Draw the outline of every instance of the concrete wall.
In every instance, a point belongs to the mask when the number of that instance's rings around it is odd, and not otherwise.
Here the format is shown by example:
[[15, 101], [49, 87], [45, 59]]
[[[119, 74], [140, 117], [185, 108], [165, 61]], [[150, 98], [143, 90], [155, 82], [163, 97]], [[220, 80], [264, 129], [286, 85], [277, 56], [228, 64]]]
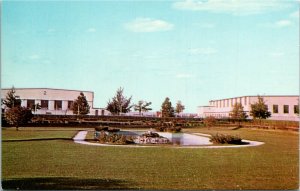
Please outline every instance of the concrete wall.
[[[16, 88], [15, 91], [16, 91], [15, 95], [20, 97], [22, 101], [21, 105], [27, 108], [27, 102], [30, 100], [34, 100], [35, 104], [41, 104], [42, 100], [48, 100], [48, 108], [43, 108], [33, 113], [37, 114], [41, 114], [64, 115], [72, 115], [73, 111], [68, 107], [68, 101], [74, 101], [79, 96], [81, 92], [83, 92], [90, 106], [90, 111], [89, 115], [96, 115], [96, 114], [100, 115], [102, 114], [106, 115], [110, 112], [102, 108], [93, 108], [94, 97], [94, 93], [90, 91], [67, 90], [61, 89], [38, 88]], [[1, 89], [1, 99], [5, 99], [7, 93], [12, 89]], [[61, 108], [56, 107], [55, 101], [61, 102]]]
[[[219, 118], [225, 117], [229, 117], [229, 114], [232, 110], [234, 103], [241, 103], [244, 108], [244, 110], [250, 118], [251, 103], [252, 105], [258, 101], [258, 96], [241, 96], [243, 97], [238, 97], [216, 100], [212, 100], [209, 102], [209, 106], [199, 106], [197, 113], [198, 117], [202, 117], [213, 116]], [[268, 109], [271, 113], [271, 117], [268, 119], [278, 120], [282, 120], [299, 121], [299, 115], [294, 112], [294, 107], [299, 104], [299, 96], [262, 96], [265, 102], [268, 107]], [[289, 112], [284, 114], [284, 105], [289, 108]], [[275, 104], [278, 109], [278, 113], [274, 113], [273, 108]]]

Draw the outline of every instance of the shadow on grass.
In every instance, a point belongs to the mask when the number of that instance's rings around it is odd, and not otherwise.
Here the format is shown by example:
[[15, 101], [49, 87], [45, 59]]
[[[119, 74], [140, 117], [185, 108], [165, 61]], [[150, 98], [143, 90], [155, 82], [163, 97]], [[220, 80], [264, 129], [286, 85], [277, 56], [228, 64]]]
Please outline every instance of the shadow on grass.
[[42, 141], [57, 140], [74, 140], [71, 138], [35, 138], [31, 139], [14, 139], [2, 140], [2, 142], [17, 142], [32, 141]]
[[115, 179], [84, 179], [69, 177], [38, 177], [34, 178], [20, 178], [14, 179], [2, 180], [2, 189], [19, 190], [103, 190], [103, 189], [107, 190], [118, 189], [116, 190], [125, 189], [134, 189], [132, 183], [126, 181]]
[[243, 128], [242, 126], [238, 126], [231, 129], [232, 130], [237, 130]]

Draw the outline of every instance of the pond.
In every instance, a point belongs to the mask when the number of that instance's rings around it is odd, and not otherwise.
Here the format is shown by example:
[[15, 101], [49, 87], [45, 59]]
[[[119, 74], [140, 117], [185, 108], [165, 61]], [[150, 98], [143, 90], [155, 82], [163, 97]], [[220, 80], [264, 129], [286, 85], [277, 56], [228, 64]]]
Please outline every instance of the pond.
[[[184, 133], [178, 133], [160, 132], [155, 132], [157, 133], [161, 136], [166, 138], [170, 141], [172, 145], [187, 146], [193, 146], [208, 145], [212, 145], [212, 143], [208, 140], [211, 140], [207, 137], [195, 135]], [[120, 131], [116, 134], [128, 135], [135, 136], [139, 136], [143, 134], [148, 131]]]

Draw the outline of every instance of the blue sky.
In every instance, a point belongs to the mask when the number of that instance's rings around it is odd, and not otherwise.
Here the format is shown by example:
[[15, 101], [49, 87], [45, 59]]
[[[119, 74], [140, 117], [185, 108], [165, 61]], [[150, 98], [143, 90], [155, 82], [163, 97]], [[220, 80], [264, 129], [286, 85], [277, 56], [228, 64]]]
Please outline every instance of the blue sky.
[[186, 112], [195, 112], [198, 105], [207, 105], [209, 100], [236, 96], [264, 94], [277, 95], [298, 95], [299, 91], [299, 1], [237, 0], [184, 0], [182, 1], [7, 1], [2, 1], [1, 52], [1, 86], [6, 88], [14, 85], [16, 88], [31, 87], [59, 88], [95, 91], [95, 107], [105, 107], [108, 100], [113, 97], [118, 87], [124, 87], [125, 95], [132, 96], [134, 104], [141, 100], [151, 101], [154, 111], [160, 110], [160, 106], [166, 97], [170, 97], [173, 105], [180, 99], [186, 107]]

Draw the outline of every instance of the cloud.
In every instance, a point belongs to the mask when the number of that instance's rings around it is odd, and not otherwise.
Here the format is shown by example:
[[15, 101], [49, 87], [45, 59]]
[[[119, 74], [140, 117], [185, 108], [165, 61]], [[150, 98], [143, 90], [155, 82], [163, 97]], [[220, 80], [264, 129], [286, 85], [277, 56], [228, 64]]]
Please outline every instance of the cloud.
[[128, 30], [134, 32], [151, 32], [166, 31], [171, 30], [173, 29], [174, 25], [165, 21], [161, 20], [154, 19], [148, 18], [136, 18], [136, 19], [130, 22], [125, 24], [124, 27]]
[[199, 54], [204, 55], [209, 55], [217, 53], [217, 50], [213, 48], [192, 48], [188, 50], [189, 53], [193, 55], [201, 55]]
[[292, 25], [292, 22], [289, 20], [280, 20], [276, 22], [275, 22], [274, 26], [277, 27], [282, 28], [283, 27], [287, 27]]
[[282, 28], [289, 27], [295, 24], [294, 23], [294, 22], [290, 21], [292, 20], [285, 19], [280, 20], [276, 21], [277, 22], [269, 23], [262, 24], [260, 25], [264, 27], [277, 28]]
[[292, 13], [289, 15], [291, 18], [299, 18], [299, 11], [296, 11]]
[[176, 77], [177, 78], [181, 79], [186, 78], [192, 78], [193, 76], [193, 75], [185, 73], [179, 73], [181, 74], [177, 74]]
[[28, 58], [32, 60], [36, 60], [40, 59], [40, 56], [36, 54], [32, 54], [34, 55], [30, 55]]
[[289, 7], [291, 2], [285, 1], [274, 1], [252, 0], [181, 0], [183, 1], [178, 1], [174, 3], [173, 4], [173, 8], [181, 10], [202, 11], [207, 11], [217, 13], [229, 13], [235, 15], [247, 15], [263, 13], [263, 12], [275, 10], [284, 8]]
[[87, 31], [88, 32], [92, 33], [97, 31], [96, 30], [95, 28], [88, 28]]

